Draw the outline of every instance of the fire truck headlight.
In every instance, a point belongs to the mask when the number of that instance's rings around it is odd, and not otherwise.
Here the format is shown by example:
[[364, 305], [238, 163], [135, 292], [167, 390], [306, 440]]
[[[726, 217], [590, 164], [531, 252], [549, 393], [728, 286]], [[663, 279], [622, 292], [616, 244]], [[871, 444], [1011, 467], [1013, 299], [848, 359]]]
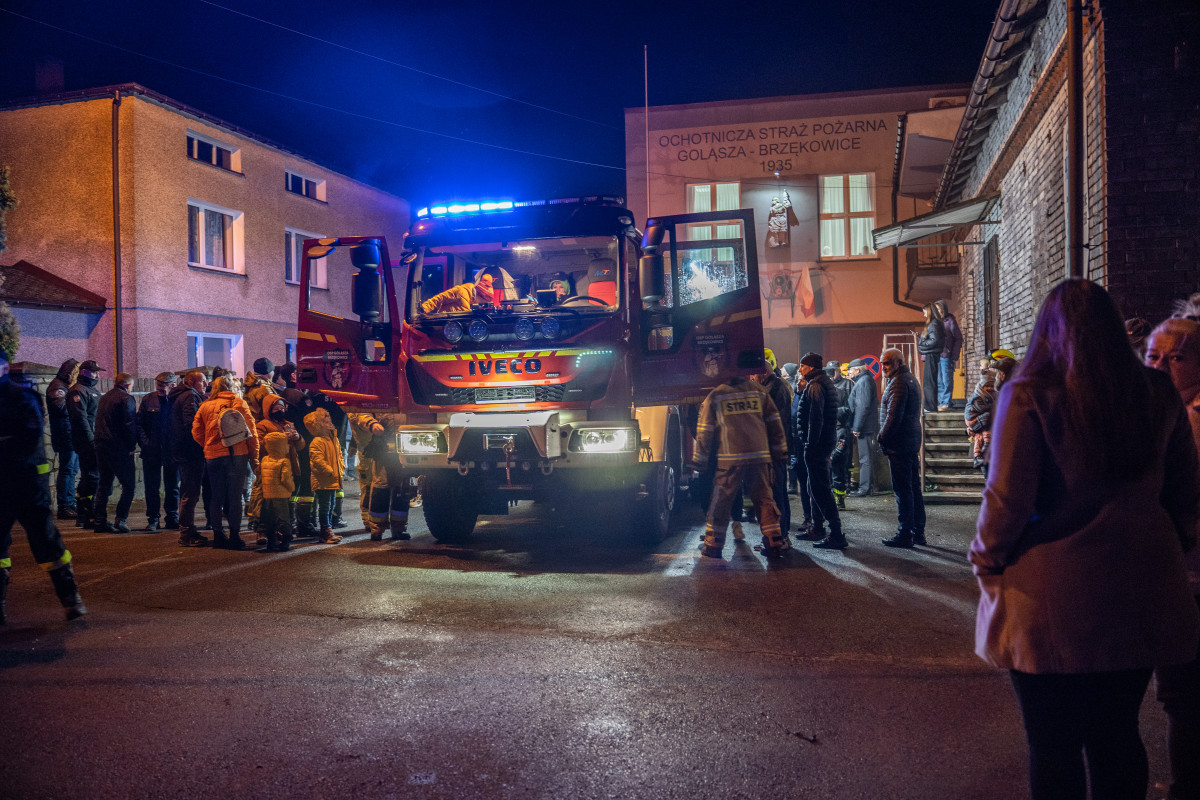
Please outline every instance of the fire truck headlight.
[[481, 319], [476, 319], [471, 322], [467, 332], [471, 339], [475, 341], [482, 341], [486, 339], [488, 335], [488, 327], [485, 321]]
[[591, 428], [574, 431], [571, 438], [569, 449], [576, 452], [595, 453], [606, 453], [629, 452], [634, 450], [637, 440], [637, 435], [635, 429], [623, 428]]
[[397, 450], [402, 454], [416, 455], [431, 454], [445, 452], [444, 441], [440, 433], [435, 431], [417, 431], [413, 432], [403, 431], [397, 434]]
[[515, 324], [514, 333], [518, 340], [527, 341], [533, 338], [535, 331], [532, 321], [526, 318], [521, 318]]
[[556, 317], [548, 317], [541, 322], [541, 331], [544, 337], [548, 339], [555, 339], [561, 334], [561, 325], [559, 321]]
[[443, 329], [443, 334], [446, 340], [451, 343], [456, 343], [462, 339], [464, 332], [462, 324], [457, 321], [451, 321], [446, 323]]

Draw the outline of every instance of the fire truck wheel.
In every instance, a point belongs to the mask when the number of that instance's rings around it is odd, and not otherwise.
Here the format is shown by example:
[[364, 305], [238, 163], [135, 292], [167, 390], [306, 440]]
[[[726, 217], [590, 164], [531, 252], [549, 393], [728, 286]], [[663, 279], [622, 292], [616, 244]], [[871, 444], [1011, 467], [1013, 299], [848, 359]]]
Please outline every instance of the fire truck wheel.
[[467, 481], [456, 474], [448, 472], [444, 474], [430, 473], [426, 475], [426, 488], [423, 494], [423, 510], [426, 523], [432, 536], [441, 543], [461, 543], [469, 538], [475, 526], [478, 514], [477, 506]]
[[677, 478], [674, 468], [668, 465], [662, 464], [657, 467], [647, 487], [647, 496], [633, 504], [630, 519], [631, 532], [639, 539], [651, 544], [659, 543], [668, 536], [677, 490]]

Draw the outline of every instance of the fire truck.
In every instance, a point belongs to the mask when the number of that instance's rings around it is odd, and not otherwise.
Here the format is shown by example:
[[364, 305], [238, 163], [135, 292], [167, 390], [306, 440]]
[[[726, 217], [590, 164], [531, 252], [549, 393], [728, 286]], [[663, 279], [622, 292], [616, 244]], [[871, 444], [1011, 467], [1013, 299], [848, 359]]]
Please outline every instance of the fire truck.
[[[383, 236], [308, 239], [304, 242], [297, 341], [299, 387], [323, 392], [348, 410], [372, 410], [393, 415], [396, 438], [388, 443], [411, 474], [424, 476], [423, 512], [430, 532], [439, 542], [462, 542], [472, 534], [480, 516], [507, 514], [514, 500], [535, 500], [565, 516], [610, 514], [615, 525], [655, 542], [666, 536], [677, 500], [687, 489], [696, 411], [709, 391], [732, 376], [762, 369], [763, 339], [753, 216], [747, 209], [653, 218], [640, 233], [620, 198], [579, 198], [525, 203], [507, 201], [444, 204], [421, 210], [394, 256]], [[490, 302], [470, 292], [487, 274], [493, 278]], [[465, 302], [447, 305], [433, 298], [452, 288]]]

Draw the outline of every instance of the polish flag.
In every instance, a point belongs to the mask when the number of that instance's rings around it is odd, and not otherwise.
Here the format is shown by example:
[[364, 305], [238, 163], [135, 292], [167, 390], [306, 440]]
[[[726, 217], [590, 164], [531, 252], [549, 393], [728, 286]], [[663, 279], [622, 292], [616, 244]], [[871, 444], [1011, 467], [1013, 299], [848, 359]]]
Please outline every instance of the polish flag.
[[803, 267], [799, 278], [797, 290], [797, 296], [799, 300], [800, 310], [804, 317], [810, 317], [814, 315], [815, 311], [814, 295], [809, 266]]

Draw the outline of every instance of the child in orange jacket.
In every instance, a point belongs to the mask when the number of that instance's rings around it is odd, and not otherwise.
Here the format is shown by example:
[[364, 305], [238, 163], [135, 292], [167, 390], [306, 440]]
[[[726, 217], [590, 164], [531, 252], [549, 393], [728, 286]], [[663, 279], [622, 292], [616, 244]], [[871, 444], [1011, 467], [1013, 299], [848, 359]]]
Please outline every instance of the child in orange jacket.
[[266, 552], [285, 552], [289, 550], [292, 537], [289, 502], [296, 487], [291, 465], [290, 444], [286, 435], [280, 432], [267, 432], [264, 438], [266, 453], [260, 460], [260, 471], [262, 498], [260, 521], [266, 538]]
[[336, 429], [327, 410], [319, 408], [304, 417], [304, 425], [314, 437], [308, 449], [312, 485], [317, 502], [320, 528], [319, 542], [337, 544], [342, 538], [332, 532], [333, 507], [336, 493], [342, 489], [342, 477], [344, 470], [344, 460], [336, 438]]

